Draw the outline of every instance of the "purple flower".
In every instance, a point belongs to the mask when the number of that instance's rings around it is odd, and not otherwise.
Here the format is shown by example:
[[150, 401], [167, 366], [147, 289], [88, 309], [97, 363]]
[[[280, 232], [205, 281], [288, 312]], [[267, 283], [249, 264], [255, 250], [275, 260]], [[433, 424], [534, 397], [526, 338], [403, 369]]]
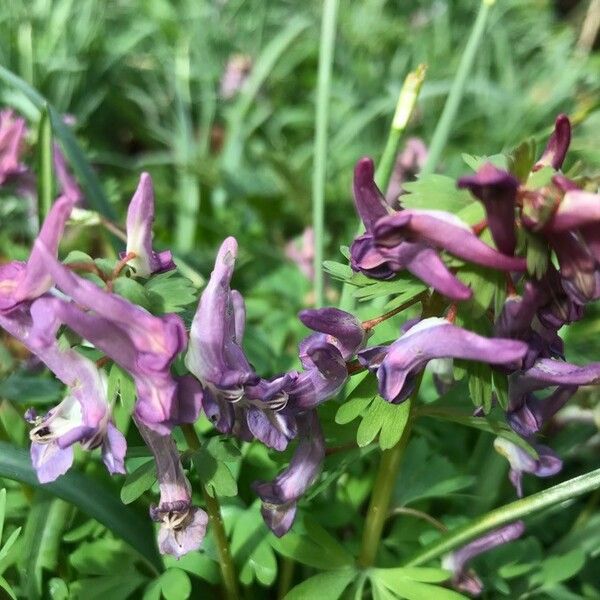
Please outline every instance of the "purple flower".
[[[561, 409], [577, 390], [579, 386], [600, 384], [600, 363], [594, 363], [584, 366], [578, 366], [560, 360], [546, 359], [538, 359], [531, 368], [512, 374], [509, 379], [509, 398], [508, 421], [516, 432], [526, 437], [534, 434]], [[546, 398], [539, 398], [534, 395], [534, 391], [556, 386], [555, 390]]]
[[520, 447], [504, 438], [497, 437], [494, 442], [494, 446], [497, 452], [503, 455], [509, 461], [510, 467], [509, 478], [516, 490], [519, 497], [523, 497], [522, 482], [522, 477], [523, 473], [528, 473], [542, 478], [552, 476], [558, 473], [562, 468], [562, 460], [549, 448], [542, 445], [536, 445], [535, 448], [538, 454], [538, 459], [534, 458]]
[[518, 539], [524, 533], [525, 527], [523, 521], [517, 521], [494, 530], [476, 539], [459, 549], [443, 557], [442, 567], [453, 573], [452, 582], [456, 588], [475, 596], [479, 595], [483, 590], [483, 585], [474, 572], [467, 570], [467, 565], [473, 558], [498, 546]]
[[395, 272], [375, 246], [372, 233], [378, 219], [390, 214], [384, 197], [376, 185], [374, 179], [374, 164], [370, 158], [364, 157], [357, 162], [354, 172], [353, 191], [354, 199], [357, 211], [366, 229], [366, 233], [356, 238], [350, 248], [351, 266], [355, 271], [359, 271], [370, 277], [381, 279], [388, 279], [394, 276]]
[[148, 277], [153, 274], [170, 270], [176, 267], [170, 251], [155, 252], [152, 247], [153, 234], [152, 229], [154, 218], [154, 193], [152, 181], [150, 175], [144, 172], [141, 176], [137, 189], [129, 205], [126, 224], [127, 230], [127, 241], [126, 254], [136, 255], [127, 263], [136, 270], [136, 275], [142, 277]]
[[359, 361], [377, 374], [380, 395], [389, 402], [398, 403], [406, 399], [413, 390], [418, 375], [430, 360], [438, 358], [456, 358], [486, 362], [497, 365], [519, 365], [527, 351], [527, 345], [521, 341], [498, 338], [486, 338], [456, 326], [442, 318], [427, 318], [412, 327], [395, 342], [388, 347], [372, 347], [359, 352]]
[[515, 205], [519, 183], [517, 179], [507, 172], [499, 169], [490, 163], [486, 163], [479, 169], [475, 175], [462, 177], [458, 181], [458, 188], [466, 188], [483, 203], [486, 211], [488, 225], [497, 248], [506, 255], [513, 255], [516, 247], [515, 218]]
[[550, 166], [556, 170], [560, 169], [563, 163], [571, 141], [571, 124], [566, 114], [561, 114], [556, 118], [554, 130], [548, 141], [547, 145], [542, 155], [535, 165], [533, 170], [538, 170], [545, 166]]
[[158, 535], [158, 545], [161, 553], [171, 555], [178, 559], [188, 553], [199, 549], [204, 539], [209, 517], [204, 510], [192, 505], [191, 486], [183, 470], [176, 446], [170, 435], [162, 436], [140, 423], [136, 422], [141, 435], [154, 456], [160, 493], [160, 503], [150, 507], [150, 517], [160, 524]]
[[66, 197], [61, 197], [54, 203], [41, 228], [30, 255], [26, 263], [14, 261], [0, 266], [0, 312], [9, 311], [21, 303], [39, 297], [52, 287], [53, 281], [44, 261], [45, 254], [56, 256], [61, 238], [68, 218], [73, 207], [73, 200]]
[[25, 120], [20, 117], [16, 117], [13, 111], [9, 109], [0, 111], [0, 186], [14, 178], [23, 175], [27, 170], [26, 166], [20, 162], [23, 149], [26, 132]]
[[94, 363], [69, 347], [65, 348], [54, 339], [42, 346], [37, 343], [31, 317], [25, 307], [18, 307], [6, 315], [0, 314], [0, 326], [26, 346], [32, 352], [69, 388], [62, 402], [41, 418], [29, 413], [34, 426], [30, 432], [32, 462], [41, 483], [52, 481], [67, 471], [73, 463], [72, 445], [77, 442], [87, 451], [101, 446], [104, 464], [111, 473], [124, 473], [124, 459], [126, 444], [124, 437], [114, 426], [111, 419], [111, 408], [107, 396], [107, 383], [105, 374], [98, 369]]
[[288, 467], [283, 471], [271, 482], [255, 482], [252, 487], [262, 501], [262, 507], [261, 512], [266, 523], [276, 536], [281, 537], [289, 531], [295, 519], [297, 502], [315, 480], [320, 470], [325, 454], [324, 440], [315, 410], [311, 411], [298, 417], [298, 423], [299, 443]]
[[244, 54], [233, 54], [229, 58], [220, 82], [220, 96], [225, 100], [229, 100], [238, 94], [243, 87], [251, 72], [253, 64], [252, 58]]
[[197, 418], [202, 398], [202, 391], [192, 378], [175, 378], [171, 375], [170, 368], [173, 361], [186, 345], [187, 337], [183, 323], [178, 316], [171, 314], [157, 317], [121, 297], [103, 290], [90, 281], [80, 278], [46, 252], [42, 258], [57, 287], [75, 302], [69, 302], [56, 298], [42, 298], [32, 305], [31, 311], [41, 343], [53, 338], [61, 324], [65, 324], [129, 372], [135, 380], [138, 398], [135, 409], [137, 417], [148, 426], [163, 434], [169, 433], [173, 425], [193, 421]]
[[70, 199], [75, 206], [80, 206], [83, 202], [84, 196], [82, 191], [72, 174], [70, 173], [66, 162], [65, 157], [57, 143], [53, 144], [53, 158], [54, 166], [62, 195]]
[[447, 251], [457, 257], [469, 262], [499, 270], [510, 271], [526, 271], [526, 260], [505, 255], [488, 246], [477, 237], [469, 226], [454, 215], [442, 211], [404, 210], [379, 220], [374, 232], [377, 248], [395, 248], [406, 242], [417, 243], [423, 243]]
[[312, 341], [318, 339], [331, 344], [338, 349], [344, 360], [348, 360], [354, 356], [366, 339], [366, 333], [358, 319], [353, 315], [337, 308], [330, 307], [317, 309], [307, 309], [300, 312], [299, 317], [303, 324], [318, 333], [308, 337], [301, 345], [300, 350], [301, 360], [304, 353], [304, 348]]
[[283, 450], [296, 433], [294, 418], [286, 408], [288, 401], [287, 387], [296, 376], [295, 372], [270, 380], [261, 379], [250, 365], [241, 346], [245, 324], [245, 308], [242, 296], [230, 287], [237, 251], [237, 241], [231, 237], [223, 241], [216, 258], [215, 266], [208, 283], [202, 294], [191, 328], [188, 352], [185, 358], [186, 365], [202, 384], [205, 396], [204, 403], [205, 413], [221, 433], [231, 433], [245, 440], [256, 438], [274, 449]]

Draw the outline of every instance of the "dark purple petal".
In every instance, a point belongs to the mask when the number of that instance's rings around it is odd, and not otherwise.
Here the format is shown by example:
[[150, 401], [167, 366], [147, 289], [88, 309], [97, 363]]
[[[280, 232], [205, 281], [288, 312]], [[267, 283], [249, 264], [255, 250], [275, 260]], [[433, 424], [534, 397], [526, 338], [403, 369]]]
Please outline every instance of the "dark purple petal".
[[380, 218], [388, 214], [388, 209], [384, 198], [374, 181], [374, 163], [369, 157], [363, 157], [356, 164], [354, 172], [353, 193], [357, 211], [365, 227], [367, 233], [371, 233], [376, 222]]
[[25, 119], [16, 116], [12, 110], [2, 110], [0, 113], [0, 186], [8, 180], [16, 176], [22, 175], [27, 171], [27, 167], [20, 162], [23, 150], [26, 133]]
[[356, 238], [352, 243], [350, 247], [350, 263], [351, 267], [354, 271], [361, 272], [367, 276], [373, 278], [386, 280], [394, 277], [398, 269], [394, 269], [392, 264], [386, 259], [377, 247], [371, 234], [365, 234]]
[[311, 411], [298, 417], [298, 423], [300, 440], [288, 467], [283, 471], [271, 482], [255, 482], [252, 486], [254, 490], [263, 501], [262, 514], [269, 527], [279, 537], [285, 534], [292, 526], [296, 510], [296, 502], [308, 489], [318, 475], [325, 453], [324, 440], [315, 410]]
[[[336, 308], [307, 309], [300, 312], [299, 317], [303, 324], [314, 331], [325, 334], [325, 341], [331, 343], [336, 346], [345, 360], [349, 360], [363, 344], [366, 334], [359, 320], [351, 314]], [[302, 344], [300, 353], [302, 356]]]
[[571, 141], [571, 126], [569, 118], [565, 114], [561, 114], [556, 118], [554, 130], [549, 139], [546, 147], [542, 155], [534, 167], [534, 171], [545, 166], [550, 166], [556, 170], [560, 169], [563, 163]]
[[452, 214], [441, 211], [403, 210], [392, 215], [386, 216], [378, 221], [374, 231], [376, 244], [381, 247], [394, 247], [405, 241], [414, 242], [423, 242], [444, 250], [466, 261], [500, 270], [513, 271], [526, 271], [526, 259], [507, 256], [497, 251], [484, 243], [475, 235], [470, 227]]
[[439, 256], [436, 250], [422, 243], [403, 242], [391, 248], [380, 248], [381, 253], [397, 271], [405, 269], [440, 293], [453, 300], [460, 301], [469, 299], [472, 295], [472, 291], [451, 273]]
[[486, 211], [488, 225], [497, 248], [504, 254], [513, 255], [516, 245], [515, 220], [515, 204], [519, 182], [516, 178], [509, 173], [498, 168], [490, 163], [486, 163], [479, 169], [475, 175], [462, 177], [458, 181], [458, 188], [466, 188], [483, 203]]

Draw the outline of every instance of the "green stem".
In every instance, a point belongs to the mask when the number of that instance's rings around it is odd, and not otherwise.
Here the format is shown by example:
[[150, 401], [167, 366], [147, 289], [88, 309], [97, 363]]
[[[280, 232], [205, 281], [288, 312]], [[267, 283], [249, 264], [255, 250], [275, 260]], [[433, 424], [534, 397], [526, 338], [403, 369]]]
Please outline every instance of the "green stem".
[[294, 560], [286, 557], [282, 557], [280, 571], [278, 591], [277, 597], [281, 600], [283, 600], [288, 593], [291, 587], [293, 579], [295, 564]]
[[314, 283], [315, 307], [323, 306], [324, 296], [323, 253], [324, 243], [324, 209], [326, 174], [327, 150], [327, 137], [332, 66], [333, 60], [338, 0], [324, 0], [319, 56], [319, 62], [316, 109], [316, 123], [314, 145], [314, 156], [312, 190], [313, 225], [314, 235]]
[[37, 184], [38, 202], [38, 217], [40, 226], [50, 209], [53, 199], [53, 168], [52, 159], [53, 155], [52, 142], [52, 125], [47, 106], [41, 113], [38, 129], [38, 180]]
[[600, 468], [532, 495], [491, 511], [470, 523], [451, 532], [422, 549], [407, 562], [405, 566], [418, 566], [429, 562], [465, 544], [489, 531], [561, 502], [565, 501], [595, 490], [600, 487]]
[[484, 33], [490, 9], [495, 0], [482, 0], [480, 9], [470, 34], [441, 116], [437, 124], [431, 141], [427, 160], [421, 172], [421, 176], [432, 173], [439, 162], [449, 137], [451, 129], [465, 91], [466, 84]]
[[407, 402], [410, 402], [410, 413], [406, 426], [398, 443], [391, 449], [383, 451], [372, 493], [364, 526], [361, 547], [358, 562], [361, 567], [368, 568], [374, 564], [385, 522], [388, 516], [391, 498], [395, 482], [410, 436], [413, 421], [412, 408], [418, 392], [418, 385], [417, 390]]
[[[219, 558], [219, 565], [221, 572], [225, 594], [227, 600], [236, 600], [240, 597], [237, 582], [237, 578], [227, 536], [221, 514], [221, 510], [217, 497], [211, 497], [203, 487], [203, 494], [215, 541]], [[192, 451], [200, 450], [201, 444], [193, 425], [189, 424], [180, 426], [189, 447]]]

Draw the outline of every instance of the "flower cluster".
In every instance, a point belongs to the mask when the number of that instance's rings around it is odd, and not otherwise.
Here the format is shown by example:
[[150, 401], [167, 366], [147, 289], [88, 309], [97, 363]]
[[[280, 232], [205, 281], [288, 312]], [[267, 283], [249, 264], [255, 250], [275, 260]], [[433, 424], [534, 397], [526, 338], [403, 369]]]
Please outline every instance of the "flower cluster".
[[[489, 163], [457, 183], [484, 204], [486, 220], [475, 229], [449, 213], [437, 210], [393, 209], [374, 183], [374, 163], [366, 157], [357, 162], [354, 175], [354, 202], [366, 230], [353, 241], [350, 251], [351, 267], [371, 278], [390, 280], [405, 269], [433, 289], [427, 303], [447, 304], [446, 316], [427, 316], [405, 323], [397, 339], [387, 345], [367, 346], [370, 325], [337, 308], [306, 309], [298, 317], [313, 332], [299, 343], [298, 356], [301, 368], [266, 378], [255, 371], [242, 348], [246, 318], [244, 297], [231, 286], [238, 249], [237, 240], [228, 236], [219, 247], [212, 273], [200, 297], [189, 332], [178, 314], [155, 315], [114, 292], [110, 280], [103, 286], [77, 273], [77, 267], [58, 261], [59, 244], [72, 209], [85, 199], [57, 149], [54, 159], [63, 192], [46, 217], [26, 263], [13, 261], [0, 267], [0, 325], [34, 354], [66, 385], [65, 399], [43, 416], [29, 410], [31, 457], [40, 482], [50, 482], [66, 472], [73, 463], [73, 447], [77, 442], [85, 450], [101, 448], [103, 461], [111, 473], [125, 473], [126, 440], [113, 421], [104, 362], [111, 361], [132, 376], [137, 395], [133, 418], [156, 463], [161, 501], [149, 513], [159, 524], [159, 550], [178, 557], [201, 546], [209, 518], [192, 503], [192, 492], [171, 433], [175, 426], [195, 423], [202, 409], [218, 431], [247, 442], [257, 440], [279, 453], [295, 443], [292, 461], [272, 482], [258, 481], [251, 486], [262, 501], [263, 520], [278, 537], [287, 533], [295, 520], [298, 501], [318, 476], [325, 454], [325, 441], [316, 411], [320, 404], [334, 397], [349, 378], [350, 365], [375, 373], [381, 396], [390, 403], [403, 403], [414, 391], [427, 364], [433, 366], [442, 393], [453, 383], [452, 360], [457, 359], [486, 363], [509, 377], [507, 421], [524, 442], [521, 446], [499, 437], [494, 447], [510, 461], [510, 479], [521, 496], [523, 472], [545, 477], [558, 473], [563, 463], [550, 448], [538, 444], [535, 436], [581, 386], [600, 382], [600, 363], [580, 367], [565, 362], [559, 328], [581, 318], [586, 303], [600, 297], [600, 243], [595, 232], [600, 216], [600, 198], [559, 173], [570, 139], [570, 121], [561, 115], [544, 153], [523, 180]], [[153, 249], [154, 194], [150, 176], [144, 173], [129, 205], [126, 224], [127, 243], [117, 270], [128, 266], [130, 277], [146, 279], [176, 267], [170, 252]], [[457, 302], [470, 299], [474, 291], [457, 274], [457, 260], [505, 273], [509, 294], [500, 313], [490, 318], [491, 338], [456, 325]], [[25, 125], [8, 113], [0, 114], [0, 183], [25, 171], [19, 157]], [[478, 552], [521, 535], [521, 523], [478, 540], [447, 559], [459, 588], [475, 590], [481, 585], [464, 571], [464, 564]], [[544, 274], [537, 279], [527, 276], [527, 260], [517, 252], [523, 232], [542, 238], [556, 257], [558, 269], [549, 261]], [[67, 341], [75, 336], [102, 354], [97, 363]], [[495, 247], [479, 238], [487, 227]], [[537, 394], [545, 388], [553, 388], [545, 398]]]

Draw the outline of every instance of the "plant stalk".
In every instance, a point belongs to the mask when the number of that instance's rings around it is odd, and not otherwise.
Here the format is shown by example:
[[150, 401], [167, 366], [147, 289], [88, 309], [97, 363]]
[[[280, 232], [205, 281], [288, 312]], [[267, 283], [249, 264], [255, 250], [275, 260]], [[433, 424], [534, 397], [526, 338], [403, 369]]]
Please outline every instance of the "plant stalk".
[[448, 553], [493, 529], [497, 528], [561, 502], [569, 500], [600, 488], [600, 468], [532, 495], [491, 511], [470, 523], [451, 532], [425, 547], [412, 557], [404, 566], [419, 566], [427, 563]]
[[364, 526], [362, 541], [358, 562], [361, 567], [366, 568], [373, 566], [386, 520], [389, 514], [389, 507], [395, 482], [411, 433], [413, 418], [413, 402], [415, 401], [419, 385], [417, 389], [408, 402], [410, 402], [410, 414], [401, 438], [393, 448], [383, 451], [372, 493]]
[[[221, 572], [225, 596], [229, 600], [238, 600], [240, 597], [237, 581], [237, 577], [227, 536], [221, 514], [220, 504], [216, 496], [214, 497], [210, 496], [203, 487], [203, 494], [215, 541], [219, 558], [219, 565]], [[193, 451], [198, 451], [202, 445], [192, 424], [183, 424], [181, 428], [189, 448]]]
[[467, 81], [472, 69], [486, 26], [490, 9], [496, 0], [482, 0], [479, 11], [471, 31], [448, 96], [430, 143], [428, 157], [421, 171], [421, 176], [427, 175], [433, 172], [438, 164], [447, 142], [458, 110], [465, 91]]
[[323, 265], [325, 194], [327, 151], [327, 138], [332, 65], [333, 61], [338, 0], [325, 0], [323, 6], [323, 12], [319, 56], [319, 62], [316, 109], [316, 122], [314, 144], [314, 156], [312, 190], [312, 199], [314, 242], [314, 284], [315, 306], [319, 307], [323, 306], [324, 296], [324, 280]]

